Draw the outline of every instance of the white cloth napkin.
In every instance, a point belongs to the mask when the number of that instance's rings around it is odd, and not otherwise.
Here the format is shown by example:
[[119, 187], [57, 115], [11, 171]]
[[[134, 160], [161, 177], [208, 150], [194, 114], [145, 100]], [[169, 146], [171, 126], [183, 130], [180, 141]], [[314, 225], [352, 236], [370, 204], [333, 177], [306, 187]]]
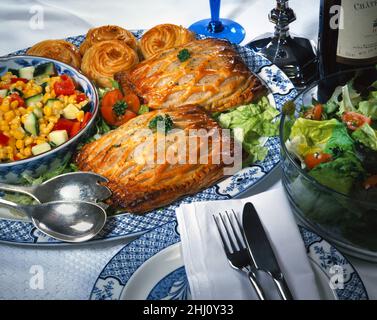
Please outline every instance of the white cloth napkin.
[[289, 204], [282, 188], [273, 190], [244, 199], [194, 203], [181, 205], [177, 210], [177, 216], [182, 244], [182, 250], [185, 267], [188, 278], [193, 299], [225, 300], [240, 299], [253, 299], [257, 298], [245, 274], [231, 268], [224, 253], [221, 241], [213, 219], [212, 215], [227, 210], [233, 209], [242, 222], [242, 210], [245, 203], [249, 201], [253, 203], [268, 234], [279, 263], [294, 297], [298, 299], [320, 299], [313, 272], [308, 260], [303, 242], [291, 212]]

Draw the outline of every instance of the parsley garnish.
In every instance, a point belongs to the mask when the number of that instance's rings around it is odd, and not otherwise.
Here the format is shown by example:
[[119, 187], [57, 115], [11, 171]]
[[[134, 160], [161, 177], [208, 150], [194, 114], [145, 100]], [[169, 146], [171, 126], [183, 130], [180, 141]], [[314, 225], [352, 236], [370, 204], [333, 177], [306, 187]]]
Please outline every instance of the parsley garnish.
[[[157, 130], [162, 127], [164, 130], [162, 131], [166, 133], [171, 130], [172, 130], [173, 126], [173, 122], [170, 116], [168, 115], [158, 115], [150, 121], [148, 127], [153, 130]], [[163, 123], [162, 126], [160, 126], [162, 125], [158, 123]]]
[[189, 59], [190, 57], [191, 56], [189, 51], [187, 50], [189, 49], [182, 49], [178, 54], [177, 56], [180, 61], [183, 62]]
[[121, 101], [117, 101], [113, 106], [113, 110], [116, 115], [116, 116], [120, 116], [124, 115], [127, 108], [128, 107], [126, 102], [119, 100]]

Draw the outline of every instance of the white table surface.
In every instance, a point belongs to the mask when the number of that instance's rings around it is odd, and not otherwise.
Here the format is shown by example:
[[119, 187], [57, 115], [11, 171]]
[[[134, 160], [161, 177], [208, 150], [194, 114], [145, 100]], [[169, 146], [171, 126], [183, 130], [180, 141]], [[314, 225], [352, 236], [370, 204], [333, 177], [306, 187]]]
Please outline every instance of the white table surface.
[[[197, 20], [209, 17], [209, 6], [207, 0], [105, 0], [87, 0], [83, 1], [65, 0], [0, 0], [0, 56], [16, 50], [30, 46], [39, 41], [46, 39], [61, 38], [74, 35], [85, 34], [90, 27], [108, 24], [115, 24], [130, 29], [148, 28], [160, 23], [173, 23], [187, 26]], [[31, 298], [68, 299], [72, 298], [84, 299], [88, 297], [94, 281], [93, 274], [98, 275], [108, 261], [127, 241], [119, 240], [96, 245], [83, 246], [72, 249], [39, 249], [23, 246], [0, 244], [0, 299], [24, 299]], [[247, 30], [244, 44], [263, 33], [273, 31], [273, 25], [267, 20], [267, 15], [274, 5], [274, 1], [260, 0], [222, 0], [221, 16], [236, 20]], [[319, 0], [291, 0], [290, 5], [295, 10], [298, 20], [291, 25], [292, 32], [316, 41], [318, 29]], [[377, 269], [375, 264], [368, 263], [354, 258], [349, 258], [362, 278], [371, 298], [377, 299]], [[39, 266], [43, 261], [45, 273], [44, 290], [34, 290], [30, 288], [33, 264]], [[280, 171], [276, 170], [271, 176], [250, 191], [247, 195], [258, 193], [274, 187], [280, 182]], [[30, 24], [34, 10], [43, 8], [44, 29], [31, 29]], [[50, 250], [58, 251], [58, 259], [51, 262], [48, 258]], [[68, 290], [72, 287], [81, 288], [76, 291]]]

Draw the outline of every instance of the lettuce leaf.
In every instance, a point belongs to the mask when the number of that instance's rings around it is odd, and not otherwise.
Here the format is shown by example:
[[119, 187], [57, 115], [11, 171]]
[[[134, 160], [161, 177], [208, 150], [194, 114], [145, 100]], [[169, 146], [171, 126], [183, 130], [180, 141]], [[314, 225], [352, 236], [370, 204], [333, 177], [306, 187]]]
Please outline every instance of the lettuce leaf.
[[[267, 156], [268, 150], [262, 146], [261, 138], [275, 136], [278, 134], [278, 122], [273, 120], [279, 115], [279, 111], [270, 105], [267, 98], [263, 97], [260, 101], [254, 104], [244, 105], [225, 113], [216, 116], [221, 127], [227, 129], [232, 129], [235, 134], [235, 139], [242, 143], [244, 150], [251, 155], [249, 156], [248, 162], [262, 161]], [[235, 129], [242, 129], [240, 130], [233, 130]]]
[[377, 151], [377, 136], [376, 132], [369, 124], [365, 123], [365, 124], [356, 130], [352, 133], [352, 138], [366, 146], [371, 149], [375, 151]]
[[349, 194], [356, 180], [360, 178], [364, 174], [364, 170], [359, 159], [351, 152], [346, 152], [340, 157], [336, 158], [332, 161], [320, 164], [310, 171], [309, 174], [320, 183], [343, 194]]
[[291, 129], [290, 138], [289, 142], [287, 144], [287, 148], [296, 155], [299, 159], [303, 159], [307, 154], [322, 151], [328, 153], [332, 153], [332, 150], [336, 148], [343, 150], [353, 151], [354, 143], [350, 136], [348, 134], [346, 128], [342, 123], [335, 119], [319, 121], [311, 120], [303, 118], [298, 118], [295, 122]]

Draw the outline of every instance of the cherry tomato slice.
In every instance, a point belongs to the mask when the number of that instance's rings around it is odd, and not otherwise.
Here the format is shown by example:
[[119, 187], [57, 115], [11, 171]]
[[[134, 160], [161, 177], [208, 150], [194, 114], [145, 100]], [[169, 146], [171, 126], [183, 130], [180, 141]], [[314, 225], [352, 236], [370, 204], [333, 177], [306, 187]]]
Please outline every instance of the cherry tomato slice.
[[75, 85], [73, 81], [68, 75], [64, 74], [60, 76], [60, 81], [55, 82], [54, 87], [55, 93], [57, 96], [62, 95], [70, 95], [74, 94], [75, 90]]
[[366, 123], [370, 125], [372, 122], [371, 118], [368, 117], [363, 115], [356, 112], [345, 112], [342, 117], [342, 120], [347, 126], [350, 130], [356, 130], [362, 126]]
[[75, 136], [81, 129], [81, 123], [79, 121], [75, 121], [73, 125], [69, 134], [70, 139], [71, 138]]
[[1, 146], [5, 146], [7, 145], [9, 141], [9, 137], [5, 135], [2, 133], [0, 133], [0, 144]]
[[66, 130], [68, 134], [69, 134], [73, 126], [74, 123], [75, 122], [64, 118], [60, 118], [54, 126], [53, 128], [53, 132], [55, 130]]
[[76, 102], [79, 103], [86, 100], [87, 98], [85, 94], [81, 93], [80, 93], [78, 94], [77, 94], [76, 98]]
[[18, 101], [18, 106], [21, 107], [25, 106], [25, 102], [24, 99], [23, 99], [16, 93], [12, 93], [10, 96], [10, 102], [17, 101]]
[[305, 163], [308, 169], [311, 170], [321, 163], [329, 162], [330, 161], [332, 157], [331, 154], [316, 152], [317, 153], [312, 153], [305, 156]]
[[92, 116], [93, 115], [89, 112], [86, 112], [84, 115], [84, 116], [83, 120], [81, 124], [81, 128], [83, 128], [87, 125], [90, 120]]
[[11, 78], [11, 82], [12, 84], [18, 82], [18, 81], [22, 81], [22, 82], [26, 83], [29, 81], [27, 79], [23, 78]]

